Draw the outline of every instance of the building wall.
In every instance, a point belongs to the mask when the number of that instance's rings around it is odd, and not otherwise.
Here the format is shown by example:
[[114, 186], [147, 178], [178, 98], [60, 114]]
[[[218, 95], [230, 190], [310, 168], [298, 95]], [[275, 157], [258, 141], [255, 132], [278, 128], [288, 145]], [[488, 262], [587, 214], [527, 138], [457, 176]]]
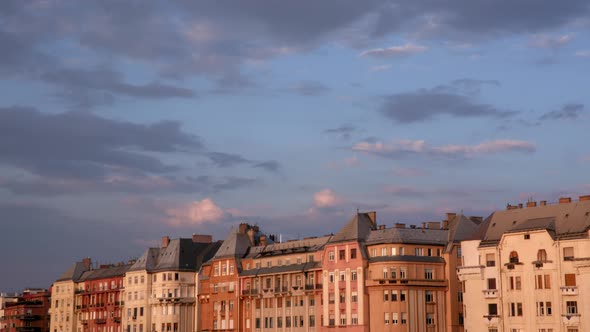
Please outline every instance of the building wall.
[[48, 313], [50, 297], [50, 293], [45, 290], [37, 290], [33, 291], [25, 290], [24, 294], [15, 299], [17, 301], [11, 301], [4, 303], [2, 316], [0, 316], [1, 330], [3, 332], [49, 332], [49, 318]]
[[78, 283], [75, 287], [75, 310], [76, 332], [122, 332], [121, 324], [123, 307], [124, 303], [122, 302], [123, 276], [117, 277], [91, 280]]
[[151, 320], [151, 314], [149, 302], [152, 295], [151, 287], [152, 277], [146, 270], [140, 270], [138, 271], [128, 271], [125, 275], [124, 279], [125, 287], [122, 298], [125, 304], [122, 317], [122, 326], [125, 331], [136, 332], [152, 332], [156, 330], [152, 325]]
[[152, 274], [150, 304], [152, 331], [165, 332], [190, 332], [195, 330], [195, 300], [196, 293], [194, 281], [196, 272], [180, 271], [161, 271]]
[[463, 293], [462, 284], [457, 275], [457, 267], [461, 265], [461, 245], [458, 243], [450, 245], [450, 250], [445, 252], [443, 255], [445, 262], [445, 277], [448, 281], [448, 287], [446, 296], [446, 330], [454, 332], [464, 332]]
[[63, 281], [56, 281], [52, 287], [51, 306], [50, 313], [51, 317], [50, 324], [50, 332], [72, 332], [77, 331], [76, 326], [76, 320], [74, 314], [74, 297], [75, 283], [71, 280], [67, 280]]
[[235, 259], [230, 258], [212, 260], [211, 264], [204, 265], [200, 272], [202, 280], [199, 286], [199, 305], [201, 309], [200, 331], [210, 331], [216, 329], [221, 329], [233, 331], [241, 331], [240, 320], [240, 293], [238, 273], [239, 266]]

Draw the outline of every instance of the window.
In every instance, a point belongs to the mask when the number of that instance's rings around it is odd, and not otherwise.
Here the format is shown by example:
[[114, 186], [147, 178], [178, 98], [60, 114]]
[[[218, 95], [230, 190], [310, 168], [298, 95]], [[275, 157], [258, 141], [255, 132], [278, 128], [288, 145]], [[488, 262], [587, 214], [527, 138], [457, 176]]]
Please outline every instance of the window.
[[351, 302], [354, 303], [358, 302], [358, 296], [357, 292], [352, 292], [351, 297]]
[[424, 270], [425, 275], [425, 279], [430, 280], [434, 279], [433, 278], [433, 270], [429, 268], [428, 268]]
[[334, 304], [335, 302], [335, 297], [334, 293], [330, 293], [329, 296], [329, 304]]
[[342, 271], [340, 273], [340, 279], [338, 280], [342, 281], [345, 281], [345, 273], [346, 272]]
[[432, 291], [425, 291], [425, 300], [427, 303], [432, 302], [434, 302], [434, 296]]
[[545, 302], [541, 302], [536, 302], [536, 308], [537, 316], [544, 316], [545, 314]]
[[490, 290], [496, 290], [496, 279], [494, 278], [488, 278], [487, 281], [487, 289]]
[[351, 280], [357, 280], [357, 272], [355, 271], [351, 271]]
[[397, 301], [397, 290], [392, 290], [391, 293], [391, 301], [393, 302]]
[[576, 286], [576, 278], [575, 274], [565, 274], [565, 286]]
[[550, 301], [546, 301], [548, 302], [545, 302], [546, 315], [549, 316], [553, 315], [552, 314], [552, 305]]
[[339, 260], [345, 260], [345, 250], [339, 250]]
[[566, 310], [567, 314], [576, 314], [578, 313], [577, 306], [577, 301], [567, 301], [566, 304]]
[[573, 260], [574, 258], [574, 248], [572, 247], [564, 247], [563, 250], [563, 258], [565, 261], [569, 260]]
[[389, 324], [389, 316], [390, 318], [389, 314], [390, 316], [389, 312], [385, 312], [384, 315], [384, 324], [387, 325]]
[[[405, 301], [406, 299], [406, 292], [407, 291], [403, 290], [401, 291], [400, 292], [400, 301]], [[402, 323], [403, 325], [403, 322]]]
[[461, 247], [458, 247], [457, 250], [457, 258], [461, 258], [462, 256], [462, 251]]
[[356, 248], [352, 248], [350, 251], [351, 255], [351, 259], [356, 259], [357, 255], [357, 251]]
[[549, 289], [551, 288], [550, 281], [550, 275], [548, 274], [542, 275], [540, 274], [535, 276], [535, 288], [538, 289]]
[[515, 251], [511, 251], [509, 257], [509, 262], [512, 263], [517, 263], [519, 262], [518, 253]]
[[383, 269], [383, 279], [387, 279], [388, 277], [388, 269], [389, 268], [385, 267]]
[[521, 290], [521, 278], [520, 276], [516, 276], [516, 277], [511, 276], [509, 279], [510, 287], [511, 290]]
[[346, 325], [346, 314], [341, 314], [340, 317], [340, 325]]
[[463, 302], [463, 292], [459, 291], [458, 294], [458, 302]]
[[494, 316], [498, 315], [498, 307], [496, 303], [488, 303], [488, 315], [490, 316]]
[[525, 240], [529, 240], [530, 238], [530, 234], [524, 234], [524, 238]]
[[395, 267], [391, 267], [390, 270], [390, 278], [392, 279], [396, 279], [396, 269]]
[[334, 261], [334, 251], [329, 251], [328, 253], [328, 257], [329, 261]]
[[383, 297], [383, 301], [388, 301], [389, 299], [389, 292], [388, 290], [384, 290]]
[[406, 276], [406, 270], [407, 272], [406, 268], [402, 267], [401, 269], [400, 267], [400, 279], [404, 279], [408, 278]]
[[518, 316], [522, 316], [523, 314], [522, 303], [518, 303], [513, 302], [509, 303], [509, 316], [513, 316], [511, 317]]
[[427, 313], [426, 316], [426, 324], [429, 325], [434, 325], [434, 315], [431, 313]]
[[407, 324], [407, 313], [403, 312], [401, 314], [401, 324]]
[[432, 256], [432, 249], [431, 248], [427, 248], [427, 256]]
[[393, 247], [391, 249], [391, 254], [392, 256], [396, 256], [397, 252], [396, 254], [396, 249], [397, 248]]
[[377, 250], [376, 248], [372, 248], [371, 251], [371, 257], [376, 257], [377, 255]]
[[495, 266], [495, 259], [494, 254], [486, 254], [486, 266], [491, 267]]
[[415, 248], [415, 256], [423, 256], [423, 248]]
[[404, 255], [404, 248], [403, 247], [399, 247], [398, 254], [400, 255]]
[[359, 314], [353, 313], [351, 318], [352, 318], [351, 324], [354, 325], [358, 325], [358, 315]]
[[547, 254], [545, 250], [543, 249], [539, 249], [537, 253], [537, 261], [544, 262], [548, 261], [547, 260]]
[[[310, 315], [309, 318], [309, 327], [315, 327], [315, 315]], [[280, 316], [279, 318], [281, 318]]]
[[267, 266], [268, 268], [272, 267], [272, 261], [267, 261]]
[[329, 274], [329, 282], [332, 283], [335, 281], [334, 278], [334, 274], [335, 273], [331, 272]]
[[391, 313], [391, 324], [393, 324], [397, 325], [398, 323], [398, 313]]

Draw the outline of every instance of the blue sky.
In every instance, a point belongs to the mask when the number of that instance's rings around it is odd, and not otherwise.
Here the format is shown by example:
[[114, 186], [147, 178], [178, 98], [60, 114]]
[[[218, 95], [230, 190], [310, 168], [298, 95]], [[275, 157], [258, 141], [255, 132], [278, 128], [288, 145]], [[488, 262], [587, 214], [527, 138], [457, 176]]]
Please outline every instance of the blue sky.
[[48, 286], [73, 262], [87, 256], [103, 263], [133, 259], [164, 235], [189, 237], [192, 233], [209, 233], [221, 240], [237, 224], [246, 220], [287, 239], [336, 232], [356, 210], [377, 210], [378, 222], [389, 226], [396, 222], [416, 223], [442, 219], [447, 211], [486, 216], [496, 209], [531, 199], [554, 201], [563, 196], [590, 194], [589, 122], [590, 6], [586, 1], [435, 1], [340, 0], [283, 2], [266, 0], [244, 1], [92, 1], [43, 0], [26, 2], [9, 0], [0, 2], [0, 217], [3, 221], [0, 262], [12, 272], [0, 277], [1, 290]]

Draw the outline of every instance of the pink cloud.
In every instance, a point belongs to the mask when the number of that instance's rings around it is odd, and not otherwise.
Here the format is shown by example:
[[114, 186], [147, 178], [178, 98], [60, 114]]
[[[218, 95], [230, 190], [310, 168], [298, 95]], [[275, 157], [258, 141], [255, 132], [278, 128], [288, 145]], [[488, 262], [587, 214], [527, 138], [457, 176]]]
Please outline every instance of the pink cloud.
[[213, 200], [209, 198], [202, 199], [204, 200], [190, 202], [181, 206], [166, 209], [167, 218], [166, 222], [171, 225], [176, 226], [199, 225], [207, 223], [218, 223], [225, 215], [224, 210], [217, 206]]
[[335, 194], [331, 189], [325, 189], [323, 190], [318, 192], [314, 194], [314, 205], [319, 208], [323, 208], [332, 207], [339, 204], [343, 200]]

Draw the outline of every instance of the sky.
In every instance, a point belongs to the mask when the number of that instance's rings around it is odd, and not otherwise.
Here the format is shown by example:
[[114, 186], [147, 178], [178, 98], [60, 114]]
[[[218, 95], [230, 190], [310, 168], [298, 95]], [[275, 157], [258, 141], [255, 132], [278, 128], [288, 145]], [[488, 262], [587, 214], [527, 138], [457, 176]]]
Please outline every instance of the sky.
[[161, 236], [190, 237], [193, 233], [210, 234], [221, 240], [242, 221], [259, 225], [263, 231], [290, 239], [334, 233], [357, 211], [377, 211], [378, 224], [409, 223], [443, 220], [445, 211], [485, 216], [510, 204], [590, 194], [590, 114], [590, 3], [585, 0], [554, 1], [438, 0], [209, 1], [5, 0], [0, 1], [0, 266], [0, 291], [14, 291], [27, 287], [48, 287], [73, 263], [87, 256], [102, 264], [136, 259], [146, 248], [158, 245]]

